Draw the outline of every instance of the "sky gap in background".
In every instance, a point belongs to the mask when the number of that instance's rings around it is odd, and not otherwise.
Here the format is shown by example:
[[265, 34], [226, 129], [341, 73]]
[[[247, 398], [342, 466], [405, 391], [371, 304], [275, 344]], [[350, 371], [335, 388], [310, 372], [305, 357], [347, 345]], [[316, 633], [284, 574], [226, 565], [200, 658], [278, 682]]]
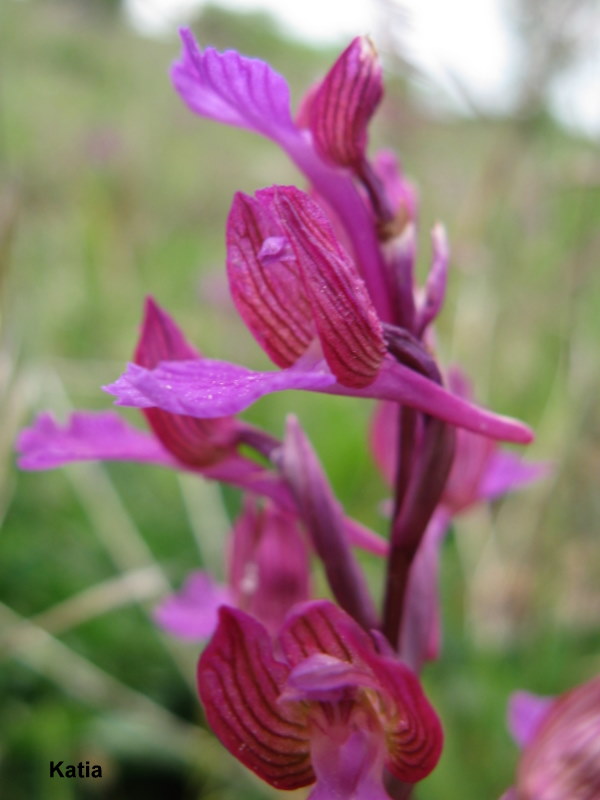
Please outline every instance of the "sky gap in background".
[[[220, 0], [219, 6], [236, 11], [268, 11], [287, 34], [316, 43], [345, 42], [358, 33], [371, 33], [377, 40], [392, 36], [399, 42], [402, 55], [422, 76], [421, 84], [428, 102], [438, 107], [466, 112], [474, 108], [484, 113], [502, 113], [514, 108], [517, 97], [523, 97], [521, 55], [517, 38], [509, 21], [513, 0], [411, 0], [303, 0], [299, 3], [276, 0]], [[568, 32], [579, 45], [579, 54], [570, 66], [553, 82], [549, 96], [549, 107], [560, 121], [575, 132], [591, 137], [600, 136], [600, 1], [556, 0], [543, 5], [536, 0], [548, 23]], [[167, 35], [190, 18], [204, 4], [202, 0], [126, 0], [126, 12], [132, 25], [145, 35]], [[532, 52], [537, 45], [534, 31], [531, 43]]]

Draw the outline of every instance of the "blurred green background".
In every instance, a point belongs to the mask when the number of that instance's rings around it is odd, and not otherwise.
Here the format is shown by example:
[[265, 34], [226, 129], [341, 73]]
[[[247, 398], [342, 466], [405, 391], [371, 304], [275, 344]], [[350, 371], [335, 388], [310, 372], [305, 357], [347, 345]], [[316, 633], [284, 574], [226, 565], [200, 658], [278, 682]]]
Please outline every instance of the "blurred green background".
[[[263, 798], [280, 796], [236, 765], [206, 731], [193, 686], [198, 647], [168, 639], [155, 629], [149, 615], [159, 599], [202, 562], [220, 568], [222, 540], [238, 502], [235, 493], [157, 468], [119, 464], [79, 466], [47, 473], [17, 473], [12, 445], [18, 431], [42, 408], [64, 418], [72, 407], [108, 409], [111, 399], [98, 388], [118, 375], [134, 348], [144, 295], [152, 292], [205, 354], [258, 367], [268, 363], [230, 307], [223, 271], [225, 219], [234, 191], [301, 180], [273, 144], [191, 116], [171, 89], [166, 71], [180, 48], [175, 38], [142, 39], [124, 25], [116, 3], [3, 0], [0, 12], [0, 278], [2, 339], [0, 349], [0, 637], [0, 795], [10, 800], [90, 798]], [[445, 647], [443, 660], [425, 670], [425, 683], [446, 725], [446, 748], [440, 767], [416, 792], [420, 800], [495, 798], [511, 783], [517, 752], [505, 729], [505, 705], [511, 690], [558, 693], [600, 671], [600, 562], [598, 536], [600, 457], [600, 277], [600, 166], [596, 143], [566, 134], [538, 105], [514, 117], [456, 119], [424, 111], [414, 99], [414, 86], [397, 53], [387, 51], [387, 93], [371, 142], [395, 148], [422, 195], [422, 275], [429, 256], [428, 229], [439, 218], [448, 226], [453, 252], [452, 287], [438, 330], [441, 361], [460, 363], [474, 379], [479, 399], [496, 410], [521, 417], [539, 432], [530, 456], [555, 461], [555, 475], [543, 484], [462, 519], [445, 547], [443, 577]], [[297, 393], [268, 397], [246, 415], [280, 436], [286, 412], [296, 412], [311, 436], [348, 513], [385, 532], [377, 507], [386, 493], [364, 444], [371, 404]], [[263, 57], [289, 78], [296, 101], [337, 55], [285, 39], [266, 17], [229, 15], [215, 7], [206, 9], [194, 25], [201, 41]], [[103, 781], [48, 780], [49, 761], [102, 763]], [[376, 592], [380, 578], [377, 563], [367, 563]]]

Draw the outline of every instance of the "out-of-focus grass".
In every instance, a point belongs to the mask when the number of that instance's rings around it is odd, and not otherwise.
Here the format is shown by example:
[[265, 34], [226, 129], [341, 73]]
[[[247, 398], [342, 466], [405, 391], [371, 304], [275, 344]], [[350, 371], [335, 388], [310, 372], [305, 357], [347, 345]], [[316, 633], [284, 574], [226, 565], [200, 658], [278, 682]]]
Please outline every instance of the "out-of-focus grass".
[[[200, 563], [195, 529], [206, 560], [216, 560], [235, 495], [146, 466], [77, 467], [50, 473], [18, 474], [12, 468], [11, 443], [18, 428], [42, 407], [65, 415], [71, 405], [107, 409], [111, 400], [97, 388], [117, 376], [134, 345], [144, 294], [153, 292], [206, 354], [258, 366], [267, 362], [229, 306], [223, 274], [223, 226], [233, 192], [299, 179], [275, 147], [250, 135], [198, 120], [184, 109], [168, 84], [167, 68], [179, 49], [176, 42], [139, 39], [93, 3], [5, 3], [0, 91], [0, 245], [2, 298], [0, 520], [5, 515], [0, 544], [1, 614], [4, 647], [0, 659], [0, 782], [11, 798], [148, 797], [272, 797], [202, 733], [200, 711], [191, 687], [196, 649], [159, 637], [147, 615], [162, 593]], [[505, 699], [519, 686], [543, 693], [560, 692], [599, 669], [600, 563], [597, 530], [600, 420], [597, 402], [600, 287], [596, 267], [599, 254], [600, 166], [593, 145], [567, 136], [547, 121], [528, 126], [512, 121], [438, 121], [417, 112], [408, 104], [405, 84], [392, 77], [374, 140], [395, 148], [422, 191], [423, 269], [428, 254], [427, 229], [439, 217], [447, 223], [455, 257], [448, 302], [438, 330], [443, 360], [460, 362], [472, 376], [482, 402], [525, 419], [539, 431], [532, 455], [556, 461], [555, 475], [545, 484], [459, 522], [445, 549], [443, 577], [445, 655], [424, 677], [446, 725], [447, 746], [441, 765], [418, 793], [423, 800], [496, 797], [510, 781], [516, 752], [504, 728]], [[280, 435], [286, 412], [295, 411], [310, 434], [349, 513], [384, 531], [377, 507], [386, 490], [374, 472], [365, 440], [370, 405], [343, 399], [290, 394], [272, 396], [249, 411], [248, 417]], [[284, 42], [264, 21], [235, 20], [213, 10], [199, 26], [201, 40], [267, 58], [292, 79], [296, 99], [334, 55]], [[49, 759], [106, 764], [106, 778], [99, 784], [48, 781]], [[378, 564], [368, 561], [369, 573], [377, 586]]]

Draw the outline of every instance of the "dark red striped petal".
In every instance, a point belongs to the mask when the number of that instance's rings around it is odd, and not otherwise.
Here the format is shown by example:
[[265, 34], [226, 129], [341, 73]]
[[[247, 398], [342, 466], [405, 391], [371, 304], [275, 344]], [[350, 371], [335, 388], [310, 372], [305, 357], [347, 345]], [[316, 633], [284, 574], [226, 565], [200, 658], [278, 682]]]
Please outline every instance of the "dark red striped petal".
[[350, 259], [339, 243], [329, 222], [319, 207], [307, 194], [291, 186], [266, 189], [256, 193], [261, 202], [272, 205], [295, 254], [309, 304], [327, 362], [341, 385], [357, 388], [367, 386], [375, 379], [386, 351], [381, 324], [365, 285]]
[[[189, 466], [201, 468], [213, 465], [232, 452], [235, 429], [235, 423], [232, 417], [202, 419], [169, 413], [158, 408], [144, 408], [143, 412], [152, 430], [161, 443], [180, 461]], [[143, 323], [134, 356], [135, 364], [152, 369], [162, 361], [185, 360], [199, 358], [199, 354], [187, 341], [171, 317], [151, 298], [147, 298]]]
[[222, 606], [217, 631], [200, 658], [197, 675], [199, 691], [209, 725], [226, 748], [246, 766], [276, 788], [290, 790], [309, 785], [315, 778], [310, 759], [308, 729], [301, 711], [293, 704], [282, 704], [277, 701], [291, 670], [273, 658], [270, 638], [265, 628], [250, 616], [237, 609]]
[[368, 124], [383, 95], [381, 66], [374, 45], [368, 37], [356, 37], [349, 46], [339, 57], [308, 102], [308, 117], [310, 127], [317, 150], [325, 159], [340, 166], [358, 167], [365, 157]]
[[382, 708], [380, 718], [385, 731], [388, 754], [385, 766], [395, 777], [404, 782], [412, 783], [422, 780], [435, 768], [441, 755], [443, 744], [443, 731], [437, 714], [427, 699], [415, 674], [401, 662], [378, 656], [371, 658], [366, 654], [367, 660], [381, 687], [382, 698], [387, 696], [388, 700]]
[[279, 367], [290, 367], [304, 352], [316, 334], [311, 318], [311, 311], [301, 279], [295, 257], [281, 238], [282, 233], [272, 215], [254, 198], [238, 193], [234, 198], [227, 224], [227, 271], [233, 300], [244, 321], [260, 345]]
[[370, 638], [360, 626], [344, 611], [328, 600], [310, 602], [297, 607], [288, 616], [278, 638], [287, 662], [293, 667], [314, 654], [325, 654], [349, 662], [360, 662], [364, 651], [375, 652]]

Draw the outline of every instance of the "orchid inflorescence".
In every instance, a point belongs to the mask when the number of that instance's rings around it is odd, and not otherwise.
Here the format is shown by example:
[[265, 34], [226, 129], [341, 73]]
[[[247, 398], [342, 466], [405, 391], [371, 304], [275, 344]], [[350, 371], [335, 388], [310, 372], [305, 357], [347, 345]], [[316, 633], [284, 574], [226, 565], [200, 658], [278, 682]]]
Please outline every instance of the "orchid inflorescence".
[[[200, 50], [190, 31], [182, 31], [183, 53], [171, 72], [176, 89], [193, 113], [275, 140], [305, 176], [309, 190], [277, 185], [234, 197], [227, 223], [227, 274], [233, 301], [248, 329], [278, 369], [264, 372], [204, 357], [187, 341], [171, 317], [149, 297], [132, 364], [107, 390], [119, 405], [140, 408], [150, 430], [141, 432], [112, 412], [73, 414], [64, 427], [45, 413], [19, 437], [20, 463], [24, 469], [48, 469], [73, 461], [104, 459], [150, 462], [232, 485], [244, 492], [241, 514], [234, 524], [227, 550], [227, 583], [221, 585], [207, 572], [193, 571], [179, 594], [167, 598], [156, 610], [156, 623], [174, 635], [208, 642], [198, 663], [198, 689], [210, 727], [233, 756], [274, 787], [287, 790], [312, 785], [311, 800], [404, 798], [436, 765], [442, 750], [442, 726], [418, 679], [423, 666], [440, 655], [441, 627], [437, 584], [440, 545], [455, 516], [546, 474], [547, 464], [528, 463], [498, 443], [528, 444], [533, 437], [527, 425], [476, 406], [468, 379], [459, 369], [443, 370], [436, 357], [432, 327], [444, 301], [449, 255], [445, 229], [437, 224], [431, 234], [433, 256], [425, 286], [416, 286], [417, 196], [391, 152], [367, 156], [367, 127], [383, 95], [382, 71], [374, 46], [366, 36], [354, 39], [320, 83], [311, 89], [293, 120], [287, 84], [268, 64], [230, 51]], [[264, 395], [289, 388], [377, 400], [370, 440], [375, 460], [390, 488], [390, 536], [385, 539], [346, 515], [332, 489], [312, 445], [296, 418], [289, 417], [283, 441], [236, 416]], [[561, 779], [543, 767], [568, 721], [583, 713], [577, 692], [570, 701], [543, 701], [547, 723], [540, 722], [539, 701], [521, 698], [522, 718], [529, 720], [525, 761], [510, 795], [521, 800], [550, 800], [567, 794], [552, 794], [539, 772]], [[588, 769], [590, 790], [568, 796], [589, 800], [599, 796], [599, 757], [592, 767], [591, 749], [598, 740], [599, 697], [597, 680], [589, 690], [593, 731], [569, 761], [571, 786], [581, 786], [577, 763]], [[381, 609], [373, 596], [354, 548], [375, 553], [384, 563], [385, 580]], [[320, 559], [331, 596], [316, 600], [309, 570], [313, 558]]]

